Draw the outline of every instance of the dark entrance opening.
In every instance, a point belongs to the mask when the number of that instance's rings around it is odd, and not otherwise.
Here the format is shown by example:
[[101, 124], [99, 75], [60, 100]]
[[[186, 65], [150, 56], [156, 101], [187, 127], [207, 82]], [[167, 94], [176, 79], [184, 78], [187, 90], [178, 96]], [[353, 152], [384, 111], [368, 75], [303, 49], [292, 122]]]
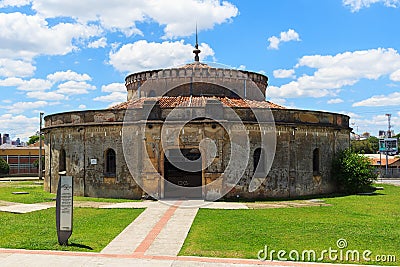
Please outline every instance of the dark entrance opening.
[[[164, 198], [202, 199], [202, 170], [201, 172], [202, 165], [201, 154], [198, 149], [170, 149], [164, 159]], [[179, 154], [182, 153], [183, 157]]]

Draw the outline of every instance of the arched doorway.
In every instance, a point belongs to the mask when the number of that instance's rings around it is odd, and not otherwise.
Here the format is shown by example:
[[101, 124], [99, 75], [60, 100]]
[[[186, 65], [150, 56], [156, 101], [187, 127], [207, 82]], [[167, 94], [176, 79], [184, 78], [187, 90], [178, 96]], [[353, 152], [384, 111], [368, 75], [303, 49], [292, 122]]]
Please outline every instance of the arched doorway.
[[[180, 198], [197, 199], [202, 198], [202, 170], [201, 172], [202, 165], [201, 152], [197, 149], [169, 149], [164, 156], [164, 198]], [[184, 157], [179, 156], [181, 152]]]

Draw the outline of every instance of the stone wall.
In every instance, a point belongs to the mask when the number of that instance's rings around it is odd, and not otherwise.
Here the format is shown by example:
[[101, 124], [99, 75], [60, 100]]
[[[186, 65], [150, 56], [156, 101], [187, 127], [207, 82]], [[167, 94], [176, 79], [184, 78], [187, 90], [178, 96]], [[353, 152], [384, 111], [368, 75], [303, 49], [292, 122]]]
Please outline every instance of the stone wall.
[[[198, 67], [194, 64], [187, 68], [177, 68], [149, 71], [131, 74], [125, 78], [125, 83], [128, 93], [128, 100], [141, 97], [162, 96], [170, 90], [179, 87], [193, 83], [205, 83], [212, 84], [227, 88], [235, 92], [243, 98], [255, 100], [264, 100], [266, 90], [268, 83], [268, 78], [264, 75], [252, 72], [238, 70], [215, 68], [202, 64]], [[217, 90], [215, 94], [219, 93]]]
[[[111, 125], [107, 126], [64, 127], [53, 128], [45, 134], [46, 166], [45, 181], [45, 189], [50, 192], [56, 193], [59, 176], [60, 151], [64, 148], [66, 156], [66, 175], [73, 175], [74, 185], [74, 194], [82, 196], [124, 198], [137, 199], [141, 197], [142, 193], [130, 174], [124, 159], [121, 141], [122, 125]], [[108, 176], [104, 173], [105, 157], [105, 150], [112, 148], [116, 153], [116, 176]]]
[[[230, 159], [230, 147], [227, 131], [214, 122], [206, 120], [192, 121], [187, 125], [179, 140], [172, 140], [170, 145], [162, 148], [160, 134], [162, 123], [173, 108], [157, 109], [148, 121], [139, 121], [146, 118], [144, 109], [131, 110], [134, 123], [123, 127], [124, 110], [107, 110], [72, 112], [45, 116], [45, 134], [46, 164], [45, 189], [51, 192], [56, 192], [61, 149], [65, 149], [66, 159], [66, 173], [74, 177], [75, 194], [98, 197], [113, 197], [139, 199], [143, 193], [137, 181], [157, 196], [163, 197], [164, 150], [172, 148], [198, 148], [200, 140], [206, 137], [215, 141], [218, 149], [216, 160], [202, 173], [203, 185], [211, 184], [223, 173]], [[254, 172], [253, 152], [260, 146], [262, 131], [256, 123], [254, 113], [258, 112], [243, 108], [234, 109], [246, 125], [246, 133], [250, 138], [250, 157], [244, 172], [237, 186], [228, 193], [227, 197], [260, 198], [290, 198], [298, 196], [330, 193], [336, 191], [336, 186], [330, 175], [331, 162], [335, 152], [349, 147], [349, 117], [344, 115], [324, 112], [279, 109], [271, 111], [275, 119], [276, 151], [271, 169], [262, 185], [254, 192], [249, 192], [249, 184]], [[207, 106], [191, 109], [174, 109], [181, 121], [193, 117], [204, 117], [210, 108], [219, 109], [221, 118], [231, 121], [230, 114], [222, 105]], [[110, 177], [104, 173], [105, 153], [110, 147], [115, 151], [117, 162], [116, 176]], [[313, 152], [316, 147], [319, 151], [319, 169], [316, 174], [313, 170]], [[220, 184], [213, 187], [207, 187], [203, 194], [206, 199], [209, 194], [214, 194]], [[237, 178], [234, 174], [226, 174], [225, 181]], [[123, 138], [123, 131], [130, 133], [128, 140]], [[270, 119], [267, 115], [265, 119], [267, 123]], [[134, 181], [132, 174], [139, 180]], [[232, 128], [236, 124], [231, 122]], [[124, 154], [128, 156], [126, 161]], [[261, 113], [266, 110], [260, 109]]]

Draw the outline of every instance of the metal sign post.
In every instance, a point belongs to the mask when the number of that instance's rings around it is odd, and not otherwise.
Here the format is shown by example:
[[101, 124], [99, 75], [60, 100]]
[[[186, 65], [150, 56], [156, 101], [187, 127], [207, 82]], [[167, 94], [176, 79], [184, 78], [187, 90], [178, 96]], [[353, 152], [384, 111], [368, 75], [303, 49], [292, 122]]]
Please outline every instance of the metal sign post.
[[387, 178], [388, 175], [388, 155], [391, 154], [393, 155], [398, 153], [398, 142], [397, 138], [386, 138], [384, 139], [380, 139], [379, 142], [379, 151], [380, 153], [383, 152], [386, 154], [386, 170], [385, 174]]
[[73, 185], [72, 176], [60, 176], [57, 192], [56, 205], [56, 223], [57, 229], [58, 241], [60, 245], [68, 245], [68, 240], [72, 233], [73, 205]]

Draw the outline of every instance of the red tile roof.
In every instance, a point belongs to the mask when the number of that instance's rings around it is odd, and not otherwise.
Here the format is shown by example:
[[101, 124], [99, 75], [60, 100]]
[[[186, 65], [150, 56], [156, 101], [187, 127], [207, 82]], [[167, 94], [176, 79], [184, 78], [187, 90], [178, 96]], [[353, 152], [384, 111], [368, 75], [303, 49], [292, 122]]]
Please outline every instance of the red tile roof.
[[214, 96], [210, 97], [202, 96], [179, 96], [175, 97], [169, 96], [165, 96], [163, 97], [145, 97], [137, 99], [132, 100], [118, 104], [109, 109], [116, 109], [137, 108], [141, 108], [144, 102], [149, 100], [158, 101], [161, 108], [186, 107], [201, 107], [205, 106], [207, 99], [214, 99], [220, 101], [225, 107], [240, 108], [261, 108], [282, 109], [286, 108], [268, 101], [260, 101], [237, 98], [219, 97]]
[[[370, 158], [370, 160], [374, 166], [386, 165], [386, 160], [385, 155], [384, 157], [383, 155], [381, 160], [378, 158]], [[400, 161], [400, 158], [389, 158], [388, 161], [388, 165], [391, 165], [399, 161]], [[378, 162], [381, 161], [381, 163]]]

